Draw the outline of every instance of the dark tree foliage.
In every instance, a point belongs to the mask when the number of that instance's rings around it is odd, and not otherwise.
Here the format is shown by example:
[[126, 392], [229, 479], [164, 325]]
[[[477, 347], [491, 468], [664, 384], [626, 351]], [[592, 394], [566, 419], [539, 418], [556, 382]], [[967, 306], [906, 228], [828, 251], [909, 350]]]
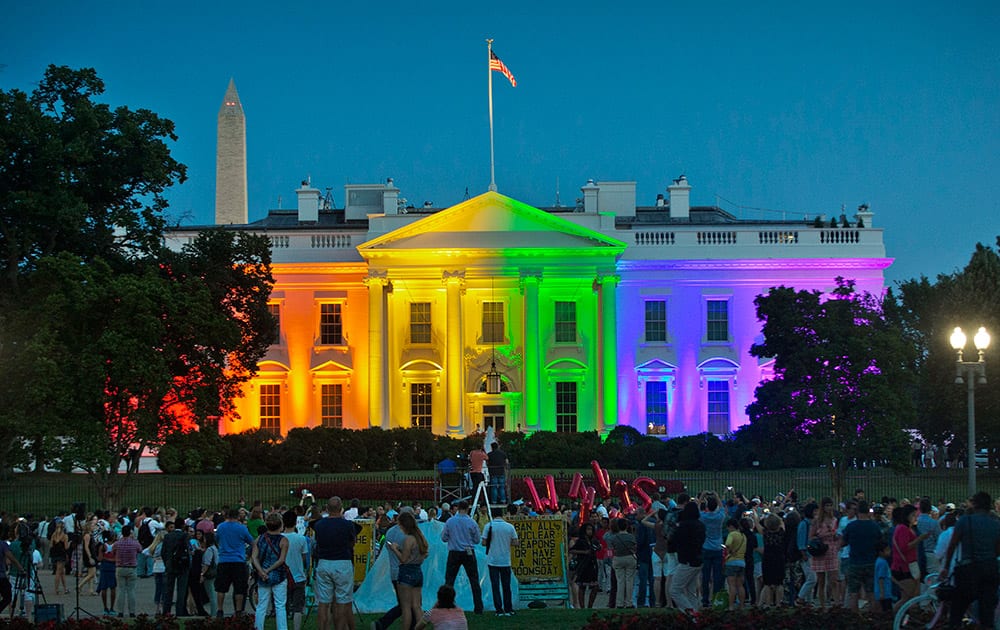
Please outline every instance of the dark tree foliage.
[[813, 465], [828, 465], [836, 495], [841, 496], [846, 467], [864, 462], [886, 463], [898, 468], [908, 465], [907, 441], [903, 428], [913, 425], [914, 411], [910, 388], [914, 353], [893, 313], [871, 295], [856, 293], [853, 282], [837, 277], [837, 287], [827, 299], [818, 291], [798, 291], [785, 287], [776, 288], [756, 299], [758, 317], [763, 323], [764, 342], [751, 346], [751, 354], [759, 358], [774, 358], [774, 378], [757, 387], [755, 401], [747, 409], [751, 421], [750, 434], [756, 450], [765, 458], [772, 452], [792, 448], [809, 452]]
[[205, 426], [214, 429], [218, 417], [233, 412], [232, 402], [273, 339], [275, 324], [265, 304], [272, 285], [269, 242], [264, 237], [220, 231], [206, 231], [179, 252], [163, 247], [165, 188], [184, 177], [184, 167], [171, 158], [166, 141], [175, 139], [172, 123], [146, 110], [113, 109], [92, 99], [104, 90], [94, 71], [51, 67], [34, 93], [0, 92], [0, 216], [0, 363], [5, 367], [0, 392], [0, 465], [4, 470], [33, 461], [65, 470], [79, 467], [91, 475], [106, 506], [117, 503], [145, 448], [158, 448], [168, 435]]
[[[967, 431], [967, 407], [965, 386], [955, 384], [955, 351], [951, 348], [949, 338], [955, 326], [961, 327], [969, 337], [964, 360], [978, 360], [971, 339], [980, 326], [985, 326], [994, 339], [985, 356], [988, 384], [978, 386], [976, 392], [976, 414], [977, 445], [995, 450], [1000, 447], [1000, 389], [994, 385], [1000, 377], [1000, 353], [997, 342], [1000, 338], [1000, 256], [997, 249], [978, 243], [968, 263], [963, 269], [949, 274], [940, 274], [933, 283], [926, 276], [900, 284], [901, 310], [907, 333], [916, 343], [918, 350], [917, 418], [914, 427], [927, 439], [938, 444], [949, 443], [949, 456], [964, 459]], [[996, 245], [1000, 249], [1000, 236]]]

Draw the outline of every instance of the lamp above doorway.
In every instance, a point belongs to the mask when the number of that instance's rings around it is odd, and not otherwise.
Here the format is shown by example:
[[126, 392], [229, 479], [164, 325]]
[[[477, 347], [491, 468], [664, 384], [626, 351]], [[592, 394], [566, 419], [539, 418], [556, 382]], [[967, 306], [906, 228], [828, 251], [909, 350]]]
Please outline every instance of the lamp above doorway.
[[[502, 378], [496, 367], [495, 344], [495, 332], [492, 327], [495, 326], [495, 312], [491, 312], [490, 332], [491, 348], [491, 363], [490, 370], [485, 374], [486, 386], [486, 393], [490, 395], [497, 395], [501, 393]], [[495, 299], [494, 282], [494, 278], [491, 276], [491, 301]]]

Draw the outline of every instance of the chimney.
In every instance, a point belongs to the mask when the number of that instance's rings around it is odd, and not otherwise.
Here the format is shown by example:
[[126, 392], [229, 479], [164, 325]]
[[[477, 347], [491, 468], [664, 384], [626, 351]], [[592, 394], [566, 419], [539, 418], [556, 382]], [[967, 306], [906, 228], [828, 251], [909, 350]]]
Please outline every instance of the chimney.
[[598, 197], [599, 187], [595, 183], [593, 179], [589, 179], [586, 184], [581, 189], [584, 195], [584, 213], [598, 213]]
[[320, 190], [312, 187], [309, 179], [302, 181], [301, 186], [296, 192], [298, 203], [298, 222], [317, 222], [320, 202]]
[[690, 187], [684, 174], [675, 180], [672, 185], [668, 186], [669, 198], [669, 209], [671, 218], [677, 218], [690, 219]]
[[864, 203], [859, 205], [857, 214], [855, 215], [855, 219], [860, 223], [859, 228], [862, 224], [864, 228], [869, 228], [873, 227], [872, 223], [873, 219], [873, 214], [868, 203]]
[[384, 191], [383, 192], [383, 213], [386, 215], [394, 215], [398, 214], [398, 207], [399, 189], [394, 186], [393, 178], [387, 178]]

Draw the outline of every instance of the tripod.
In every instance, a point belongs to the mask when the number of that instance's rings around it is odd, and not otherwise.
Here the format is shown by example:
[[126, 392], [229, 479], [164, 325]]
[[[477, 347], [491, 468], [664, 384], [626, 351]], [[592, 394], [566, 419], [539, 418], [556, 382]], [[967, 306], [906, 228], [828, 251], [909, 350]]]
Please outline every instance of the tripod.
[[77, 544], [79, 551], [79, 561], [75, 559], [76, 553], [76, 549], [70, 554], [73, 564], [73, 572], [75, 575], [76, 586], [75, 591], [75, 607], [68, 617], [72, 617], [75, 614], [77, 621], [79, 621], [81, 613], [91, 618], [97, 618], [98, 616], [84, 609], [80, 605], [80, 586], [81, 572], [85, 550], [79, 546], [84, 544], [82, 536]]
[[[37, 613], [38, 603], [47, 604], [34, 561], [34, 554], [37, 553], [32, 544], [22, 540], [22, 551], [19, 558], [23, 571], [19, 572], [13, 583], [13, 590], [10, 615], [12, 619], [15, 615], [15, 609], [19, 612], [21, 617], [25, 615], [27, 601], [33, 601], [33, 613]], [[23, 552], [26, 547], [28, 552]]]

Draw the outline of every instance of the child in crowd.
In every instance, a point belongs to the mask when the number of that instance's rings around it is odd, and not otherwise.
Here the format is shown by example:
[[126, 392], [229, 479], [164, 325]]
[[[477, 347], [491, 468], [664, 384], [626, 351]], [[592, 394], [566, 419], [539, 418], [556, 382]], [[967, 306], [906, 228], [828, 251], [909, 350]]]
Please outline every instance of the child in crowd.
[[875, 568], [873, 597], [878, 602], [880, 609], [883, 613], [891, 613], [893, 607], [892, 588], [892, 578], [889, 560], [891, 556], [891, 549], [886, 543], [880, 543]]

